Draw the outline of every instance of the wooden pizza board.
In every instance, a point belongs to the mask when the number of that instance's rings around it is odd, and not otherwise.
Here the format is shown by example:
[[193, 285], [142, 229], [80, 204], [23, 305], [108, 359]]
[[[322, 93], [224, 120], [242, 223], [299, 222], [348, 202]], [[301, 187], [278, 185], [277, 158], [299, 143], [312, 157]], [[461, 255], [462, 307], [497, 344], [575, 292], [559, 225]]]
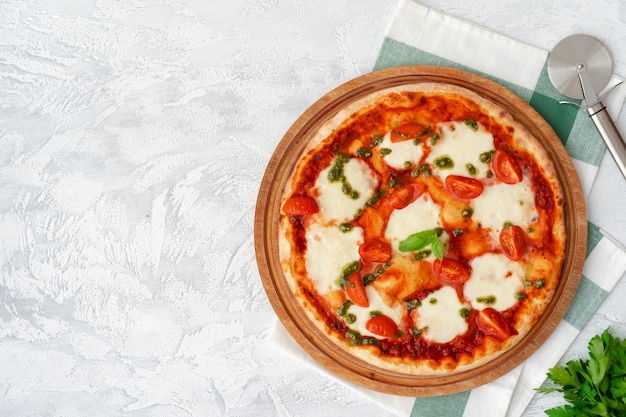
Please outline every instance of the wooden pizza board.
[[[297, 119], [281, 140], [270, 160], [260, 186], [256, 208], [254, 228], [255, 249], [259, 271], [268, 299], [285, 328], [304, 350], [323, 366], [338, 376], [371, 389], [396, 395], [415, 396], [435, 396], [461, 392], [494, 380], [519, 365], [544, 343], [564, 316], [576, 292], [581, 275], [586, 252], [587, 236], [587, 220], [582, 189], [572, 162], [564, 147], [550, 126], [529, 104], [501, 85], [478, 75], [457, 69], [435, 66], [406, 66], [391, 68], [370, 73], [345, 83], [318, 100]], [[548, 308], [530, 332], [509, 350], [480, 367], [464, 372], [429, 377], [408, 375], [376, 367], [347, 353], [330, 340], [312, 323], [295, 298], [282, 272], [279, 259], [278, 232], [281, 197], [289, 175], [304, 148], [320, 126], [355, 101], [377, 91], [393, 87], [424, 82], [452, 84], [466, 88], [501, 106], [530, 131], [544, 146], [555, 165], [558, 177], [563, 188], [567, 239], [566, 253], [560, 282]]]

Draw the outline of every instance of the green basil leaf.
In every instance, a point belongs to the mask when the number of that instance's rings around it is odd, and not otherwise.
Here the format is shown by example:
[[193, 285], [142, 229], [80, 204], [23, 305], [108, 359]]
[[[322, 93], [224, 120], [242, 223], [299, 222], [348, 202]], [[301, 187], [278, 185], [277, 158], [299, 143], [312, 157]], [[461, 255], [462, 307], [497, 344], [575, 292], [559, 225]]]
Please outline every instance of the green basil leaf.
[[434, 255], [441, 261], [443, 260], [444, 250], [444, 244], [438, 239], [440, 238], [435, 238], [435, 239], [431, 244], [431, 248]]
[[417, 251], [424, 248], [430, 244], [434, 241], [438, 239], [434, 231], [435, 230], [426, 230], [411, 235], [409, 236], [399, 244], [399, 250], [403, 252], [412, 252]]

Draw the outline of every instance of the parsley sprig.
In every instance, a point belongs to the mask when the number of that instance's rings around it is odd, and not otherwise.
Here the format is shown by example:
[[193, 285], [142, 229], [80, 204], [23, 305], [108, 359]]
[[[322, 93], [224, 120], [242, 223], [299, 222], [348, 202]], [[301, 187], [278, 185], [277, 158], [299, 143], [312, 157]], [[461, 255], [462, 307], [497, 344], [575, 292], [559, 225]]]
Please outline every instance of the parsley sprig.
[[557, 386], [537, 388], [540, 393], [561, 392], [569, 404], [546, 410], [546, 414], [551, 417], [600, 416], [622, 416], [626, 414], [626, 341], [612, 336], [607, 329], [603, 333], [592, 338], [588, 344], [589, 360], [571, 360], [564, 366], [557, 366], [549, 370], [547, 377]]
[[444, 245], [440, 238], [443, 232], [443, 228], [437, 226], [437, 228], [426, 230], [410, 235], [400, 243], [398, 249], [403, 252], [415, 252], [430, 246], [433, 254], [440, 260], [443, 260], [444, 249]]

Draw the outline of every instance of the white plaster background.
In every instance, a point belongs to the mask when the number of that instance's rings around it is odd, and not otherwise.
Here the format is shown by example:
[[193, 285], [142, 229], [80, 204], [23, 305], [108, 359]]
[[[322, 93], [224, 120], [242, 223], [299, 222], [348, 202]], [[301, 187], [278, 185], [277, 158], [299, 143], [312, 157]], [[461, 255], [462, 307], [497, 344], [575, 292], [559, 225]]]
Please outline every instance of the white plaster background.
[[[253, 217], [258, 186], [273, 149], [293, 121], [320, 96], [342, 83], [371, 70], [396, 5], [396, 0], [310, 0], [306, 2], [279, 0], [75, 0], [7, 0], [0, 3], [0, 415], [13, 416], [389, 416], [384, 411], [344, 387], [285, 357], [264, 342], [275, 317], [261, 286], [253, 251]], [[548, 50], [560, 39], [574, 33], [589, 33], [601, 39], [611, 51], [617, 73], [626, 77], [626, 4], [618, 0], [510, 1], [423, 0], [426, 4]], [[589, 217], [626, 245], [626, 185], [607, 155], [594, 190], [607, 204], [589, 205]], [[587, 339], [610, 324], [624, 337], [626, 283], [621, 282], [567, 355], [585, 354]], [[537, 415], [557, 398], [541, 398], [532, 404], [526, 415]], [[617, 125], [626, 133], [626, 114], [621, 113]]]

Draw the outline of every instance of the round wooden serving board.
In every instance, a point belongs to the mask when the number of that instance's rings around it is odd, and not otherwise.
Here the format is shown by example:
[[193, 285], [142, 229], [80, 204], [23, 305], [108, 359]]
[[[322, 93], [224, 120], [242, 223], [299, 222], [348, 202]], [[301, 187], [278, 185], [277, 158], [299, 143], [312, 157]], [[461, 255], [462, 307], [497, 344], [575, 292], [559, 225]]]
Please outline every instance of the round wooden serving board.
[[[582, 189], [571, 160], [562, 144], [548, 123], [523, 100], [499, 84], [477, 75], [457, 69], [432, 66], [407, 66], [387, 69], [367, 74], [344, 84], [327, 94], [311, 106], [287, 131], [270, 160], [260, 186], [255, 215], [255, 247], [258, 266], [266, 293], [277, 315], [287, 330], [305, 351], [324, 367], [341, 377], [368, 388], [397, 395], [416, 396], [432, 396], [456, 393], [476, 387], [495, 379], [517, 366], [532, 354], [551, 334], [566, 312], [576, 292], [582, 271], [586, 251], [587, 223]], [[295, 298], [281, 270], [278, 247], [278, 232], [281, 197], [290, 173], [309, 140], [324, 123], [355, 101], [379, 90], [423, 82], [453, 84], [466, 88], [501, 106], [530, 131], [543, 145], [554, 162], [565, 196], [565, 213], [567, 237], [567, 248], [561, 279], [553, 299], [536, 326], [515, 346], [484, 365], [469, 371], [434, 377], [413, 376], [378, 368], [347, 353], [330, 340], [312, 323]]]

